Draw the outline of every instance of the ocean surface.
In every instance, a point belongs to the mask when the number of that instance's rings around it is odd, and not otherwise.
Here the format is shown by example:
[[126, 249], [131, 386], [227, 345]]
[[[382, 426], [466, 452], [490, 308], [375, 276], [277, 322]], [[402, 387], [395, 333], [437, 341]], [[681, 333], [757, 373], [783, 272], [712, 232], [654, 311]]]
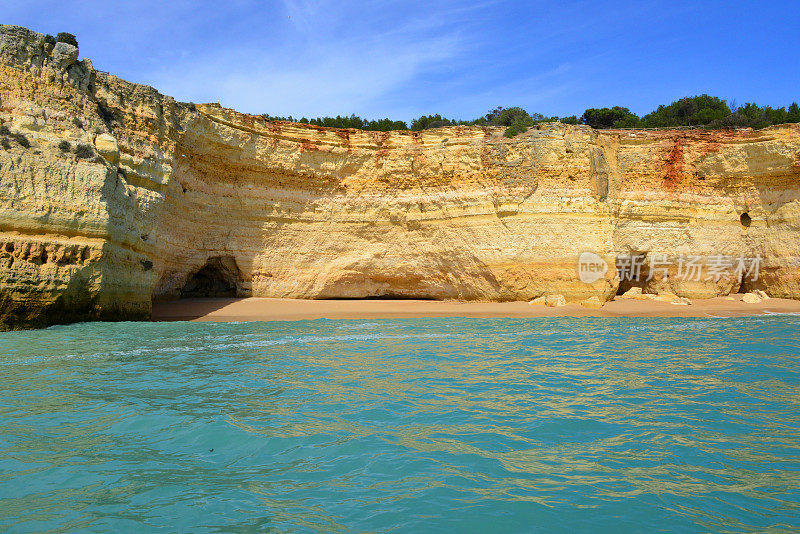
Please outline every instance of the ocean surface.
[[433, 319], [235, 323], [100, 323], [63, 326], [37, 331], [0, 333], [0, 531], [7, 532], [581, 532], [798, 532], [800, 523], [800, 316], [764, 316], [744, 319]]

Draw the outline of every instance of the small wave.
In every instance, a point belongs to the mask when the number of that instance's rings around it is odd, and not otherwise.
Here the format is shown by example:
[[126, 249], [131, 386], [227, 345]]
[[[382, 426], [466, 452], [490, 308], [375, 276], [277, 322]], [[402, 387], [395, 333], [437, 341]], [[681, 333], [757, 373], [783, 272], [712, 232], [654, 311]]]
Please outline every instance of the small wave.
[[[59, 354], [0, 360], [0, 365], [29, 365], [61, 360], [82, 360], [137, 357], [151, 355], [178, 354], [186, 354], [202, 352], [215, 352], [230, 351], [240, 349], [255, 349], [281, 345], [300, 344], [305, 345], [330, 342], [397, 340], [410, 339], [434, 339], [451, 337], [451, 334], [399, 334], [395, 335], [373, 333], [375, 334], [360, 334], [321, 336], [286, 336], [276, 339], [265, 339], [241, 341], [235, 341], [236, 335], [224, 335], [224, 339], [233, 341], [228, 343], [214, 343], [216, 337], [210, 336], [193, 345], [183, 345], [144, 347], [122, 350], [114, 350], [83, 354], [79, 353]], [[242, 337], [251, 337], [265, 334], [247, 334]]]

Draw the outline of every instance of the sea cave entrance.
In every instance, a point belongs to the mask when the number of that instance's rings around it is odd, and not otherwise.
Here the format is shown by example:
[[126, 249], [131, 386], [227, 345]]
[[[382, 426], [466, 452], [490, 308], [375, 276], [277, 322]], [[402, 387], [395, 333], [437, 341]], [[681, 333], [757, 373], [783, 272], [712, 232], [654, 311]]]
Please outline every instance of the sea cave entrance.
[[234, 258], [230, 256], [217, 256], [208, 259], [204, 266], [190, 276], [180, 292], [180, 298], [236, 297], [238, 292], [239, 270]]

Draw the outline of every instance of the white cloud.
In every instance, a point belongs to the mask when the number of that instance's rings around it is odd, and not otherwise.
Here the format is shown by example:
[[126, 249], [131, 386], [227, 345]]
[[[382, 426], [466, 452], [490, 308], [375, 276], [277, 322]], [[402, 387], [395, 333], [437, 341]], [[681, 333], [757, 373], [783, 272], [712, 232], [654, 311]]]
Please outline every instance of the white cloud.
[[[424, 72], [465, 53], [469, 42], [452, 24], [452, 18], [441, 17], [442, 13], [393, 21], [381, 17], [383, 2], [366, 2], [363, 14], [326, 0], [299, 0], [285, 3], [289, 39], [279, 43], [252, 42], [246, 45], [224, 47], [206, 54], [179, 61], [168, 69], [159, 70], [149, 77], [161, 91], [181, 99], [199, 102], [214, 101], [241, 111], [278, 115], [311, 116], [369, 112], [371, 104], [413, 80]], [[391, 114], [392, 110], [383, 110], [383, 114]]]

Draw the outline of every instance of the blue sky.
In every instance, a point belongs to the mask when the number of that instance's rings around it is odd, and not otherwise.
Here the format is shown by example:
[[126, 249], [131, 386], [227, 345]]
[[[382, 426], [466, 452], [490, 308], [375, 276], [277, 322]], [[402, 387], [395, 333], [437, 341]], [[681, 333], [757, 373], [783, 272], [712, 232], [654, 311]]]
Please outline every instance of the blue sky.
[[129, 80], [150, 85], [181, 100], [220, 103], [244, 112], [302, 116], [349, 114], [407, 120], [422, 114], [437, 113], [459, 119], [476, 118], [496, 106], [518, 106], [547, 115], [579, 115], [588, 107], [623, 105], [641, 115], [681, 97], [707, 93], [738, 101], [781, 106], [800, 100], [800, 2], [661, 2], [641, 0], [635, 2], [481, 1], [400, 1], [378, 0], [358, 2], [320, 0], [126, 1], [0, 0], [0, 23], [19, 24], [43, 33], [72, 32], [79, 38], [82, 56], [91, 58], [95, 66]]

